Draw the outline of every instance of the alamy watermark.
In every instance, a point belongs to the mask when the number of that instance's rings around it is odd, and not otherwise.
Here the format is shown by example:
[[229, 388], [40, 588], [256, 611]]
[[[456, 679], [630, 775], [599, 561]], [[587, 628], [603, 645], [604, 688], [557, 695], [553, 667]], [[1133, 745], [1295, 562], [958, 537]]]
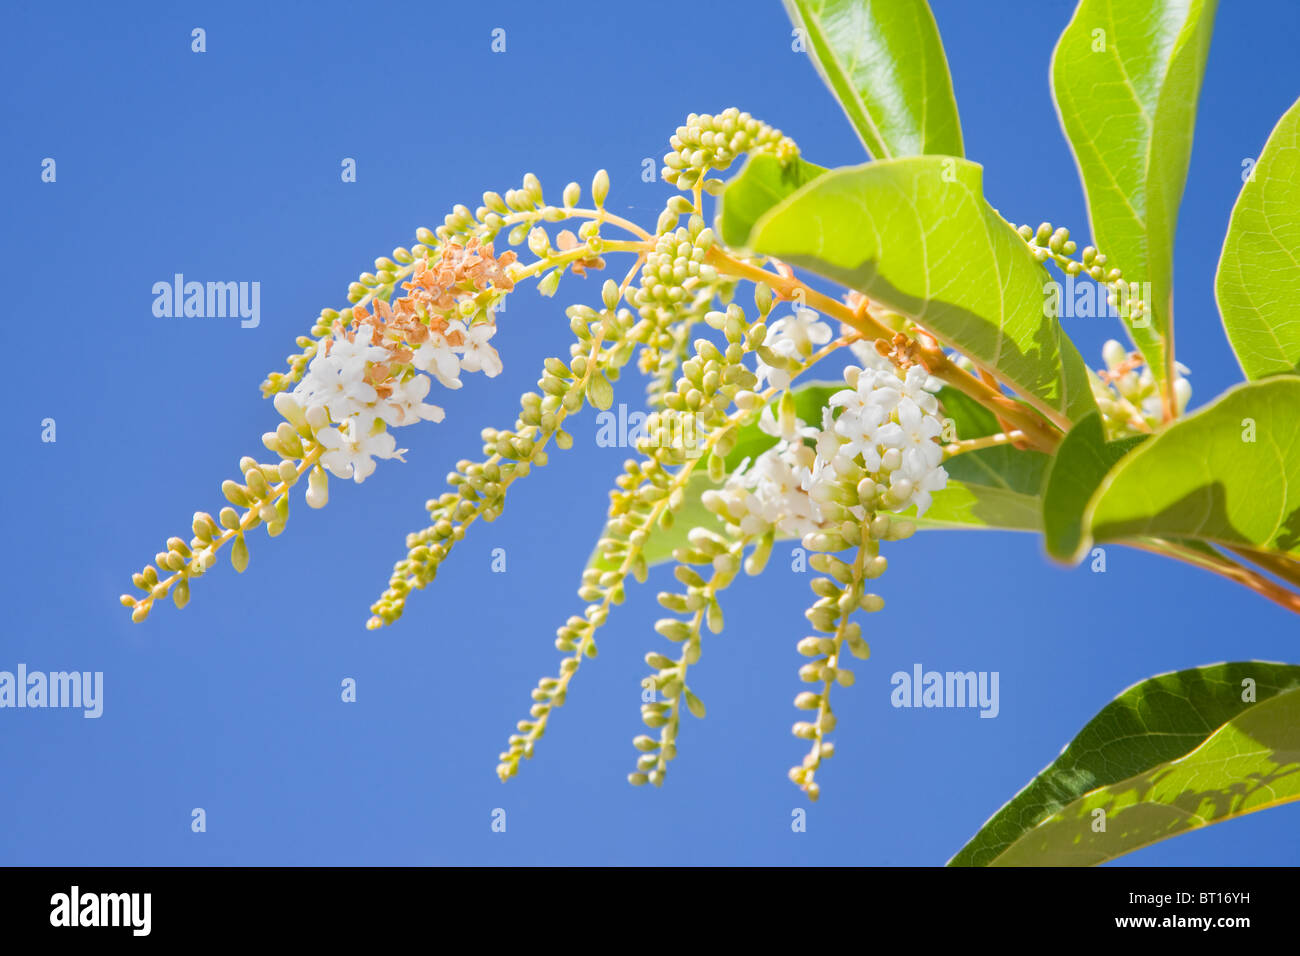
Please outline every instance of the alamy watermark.
[[56, 893], [51, 898], [50, 925], [56, 927], [130, 927], [134, 936], [148, 936], [151, 931], [151, 893], [83, 893], [78, 885], [73, 885], [68, 893]]
[[103, 711], [103, 672], [29, 672], [25, 663], [18, 663], [16, 672], [0, 671], [0, 708], [82, 708], [84, 718], [99, 718]]
[[653, 447], [668, 447], [680, 449], [690, 458], [699, 458], [703, 450], [695, 414], [689, 411], [679, 412], [664, 410], [657, 413], [658, 427], [652, 434], [647, 431], [648, 413], [638, 410], [629, 411], [626, 404], [620, 403], [613, 409], [600, 411], [596, 417], [597, 430], [596, 443], [598, 447], [633, 447], [648, 434], [654, 441]]
[[923, 671], [921, 663], [915, 663], [911, 672], [896, 671], [891, 678], [891, 705], [896, 708], [979, 708], [981, 718], [995, 718], [1000, 711], [999, 696], [999, 672], [972, 671], [960, 672]]
[[240, 317], [242, 328], [256, 328], [260, 323], [260, 281], [224, 282], [185, 281], [183, 274], [176, 273], [171, 282], [160, 281], [153, 284], [152, 291], [154, 296], [153, 313], [156, 317], [186, 317], [209, 318]]
[[1085, 276], [1065, 275], [1064, 282], [1048, 281], [1043, 286], [1044, 300], [1043, 313], [1046, 318], [1105, 318], [1127, 320], [1132, 327], [1145, 328], [1150, 326], [1151, 283], [1126, 282], [1121, 280], [1103, 286]]

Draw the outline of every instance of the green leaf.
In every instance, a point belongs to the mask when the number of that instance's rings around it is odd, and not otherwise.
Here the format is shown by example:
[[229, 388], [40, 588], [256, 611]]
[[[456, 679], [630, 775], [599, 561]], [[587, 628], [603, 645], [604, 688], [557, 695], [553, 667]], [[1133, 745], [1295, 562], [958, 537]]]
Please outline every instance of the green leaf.
[[[933, 493], [933, 503], [923, 516], [908, 516], [920, 529], [947, 530], [1002, 530], [1036, 532], [1041, 531], [1041, 500], [1036, 496], [1010, 490], [995, 483], [956, 479], [950, 476], [948, 486], [941, 491]], [[983, 452], [969, 453], [977, 456]]]
[[936, 24], [926, 0], [784, 0], [791, 21], [803, 30], [808, 49], [821, 76], [834, 94], [869, 153], [877, 159], [924, 154], [963, 155], [961, 129], [948, 66]]
[[[804, 186], [759, 217], [742, 246], [781, 259], [857, 289], [875, 301], [913, 319], [947, 345], [958, 349], [995, 373], [1061, 427], [1095, 409], [1086, 366], [1052, 314], [1057, 297], [1049, 295], [1049, 277], [1017, 232], [983, 200], [981, 166], [953, 157], [911, 157], [831, 170]], [[737, 188], [744, 171], [727, 188]]]
[[759, 153], [749, 157], [741, 171], [719, 199], [716, 231], [727, 245], [738, 245], [744, 242], [755, 220], [765, 212], [799, 188], [824, 173], [826, 169], [798, 158], [785, 162], [768, 153]]
[[1074, 563], [1082, 558], [1085, 536], [1082, 525], [1084, 513], [1093, 493], [1109, 471], [1126, 454], [1143, 441], [1146, 436], [1134, 436], [1106, 442], [1100, 415], [1095, 413], [1084, 418], [1066, 435], [1053, 458], [1044, 488], [1043, 503], [1043, 527], [1047, 554], [1060, 561]]
[[1085, 513], [1084, 525], [1098, 541], [1137, 536], [1199, 539], [1217, 544], [1298, 555], [1300, 551], [1300, 377], [1282, 376], [1238, 386], [1194, 414], [1179, 420], [1134, 450], [1101, 482]]
[[1227, 335], [1245, 375], [1251, 380], [1280, 372], [1300, 371], [1300, 261], [1296, 260], [1300, 244], [1300, 99], [1279, 119], [1234, 206], [1216, 276], [1216, 296]]
[[[920, 528], [1013, 530], [1037, 532], [1042, 529], [1042, 504], [1039, 496], [1050, 460], [1048, 456], [1036, 451], [1020, 451], [1006, 444], [960, 454], [943, 462], [949, 477], [948, 487], [933, 494], [933, 503], [924, 516], [914, 519]], [[965, 440], [995, 434], [1001, 430], [993, 414], [972, 399], [949, 386], [939, 392], [944, 417], [952, 419], [956, 438]]]
[[[1099, 712], [1048, 767], [1000, 809], [948, 864], [953, 866], [1098, 864], [1172, 835], [1300, 797], [1300, 666], [1251, 661], [1211, 665], [1153, 677], [1128, 689]], [[1105, 832], [1096, 831], [1097, 809], [1104, 810]]]
[[1139, 290], [1148, 310], [1135, 321], [1124, 319], [1158, 381], [1167, 377], [1166, 343], [1172, 340], [1172, 270], [1176, 223], [1190, 156], [1198, 97], [1212, 30], [1216, 0], [1082, 0], [1054, 51], [1051, 69], [1052, 88], [1060, 119], [1076, 159], [1087, 198], [1093, 239], [1112, 267], [1121, 267], [1125, 282], [1151, 283], [1149, 293]]

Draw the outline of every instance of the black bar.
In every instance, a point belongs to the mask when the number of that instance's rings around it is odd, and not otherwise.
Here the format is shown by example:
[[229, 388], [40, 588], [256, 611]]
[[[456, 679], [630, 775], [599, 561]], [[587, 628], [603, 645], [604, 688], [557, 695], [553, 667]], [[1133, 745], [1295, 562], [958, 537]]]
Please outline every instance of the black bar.
[[[1163, 870], [1110, 867], [1094, 869], [975, 870], [825, 868], [818, 870], [631, 868], [613, 870], [322, 868], [0, 868], [0, 923], [7, 942], [34, 937], [94, 944], [111, 938], [209, 942], [279, 939], [370, 942], [407, 936], [430, 943], [468, 936], [456, 949], [528, 940], [609, 937], [611, 926], [625, 928], [628, 940], [656, 925], [677, 925], [688, 913], [735, 937], [805, 934], [833, 920], [866, 943], [902, 934], [927, 949], [936, 941], [999, 943], [1128, 938], [1164, 944], [1197, 935], [1225, 945], [1257, 933], [1295, 932], [1295, 870], [1254, 868]], [[72, 926], [71, 922], [113, 922], [118, 926]]]

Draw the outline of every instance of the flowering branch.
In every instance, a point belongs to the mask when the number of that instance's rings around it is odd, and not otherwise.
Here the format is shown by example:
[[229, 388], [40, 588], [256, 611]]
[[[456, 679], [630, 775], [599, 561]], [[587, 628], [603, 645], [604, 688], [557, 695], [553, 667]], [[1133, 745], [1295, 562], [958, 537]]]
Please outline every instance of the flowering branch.
[[[284, 420], [262, 440], [281, 460], [275, 465], [242, 459], [243, 480], [222, 485], [230, 505], [216, 517], [196, 513], [189, 545], [178, 537], [133, 579], [145, 596], [121, 598], [139, 622], [168, 594], [183, 608], [191, 579], [207, 572], [226, 543], [238, 572], [249, 562], [245, 533], [263, 522], [277, 536], [288, 521], [288, 489], [308, 474], [308, 505], [325, 506], [330, 475], [362, 483], [381, 459], [403, 459], [391, 429], [445, 417], [441, 407], [424, 402], [432, 383], [460, 389], [462, 371], [498, 376], [503, 366], [491, 340], [506, 296], [530, 278], [543, 296], [555, 296], [563, 277], [603, 270], [606, 255], [630, 254], [635, 260], [620, 282], [604, 281], [599, 309], [579, 303], [565, 309], [572, 335], [568, 358], [547, 357], [535, 392], [525, 392], [513, 429], [483, 429], [483, 460], [457, 462], [445, 492], [427, 503], [428, 525], [411, 535], [366, 625], [374, 629], [398, 620], [412, 591], [425, 588], [474, 522], [499, 517], [513, 484], [575, 441], [563, 426], [586, 406], [610, 409], [622, 368], [633, 358], [649, 378], [650, 414], [611, 496], [607, 523], [577, 593], [587, 606], [556, 629], [560, 671], [535, 685], [528, 718], [518, 722], [496, 770], [507, 781], [532, 754], [584, 659], [597, 656], [595, 634], [625, 597], [628, 576], [645, 581], [650, 536], [670, 533], [688, 500], [696, 499], [719, 519], [721, 531], [696, 524], [673, 551], [683, 592], [660, 592], [659, 603], [686, 619], [662, 618], [655, 630], [683, 647], [678, 658], [648, 653], [654, 699], [644, 701], [642, 720], [660, 736], [638, 735], [639, 758], [630, 782], [661, 784], [675, 755], [683, 707], [702, 718], [705, 708], [688, 686], [687, 671], [700, 659], [703, 628], [722, 630], [719, 594], [743, 570], [759, 574], [777, 537], [800, 537], [819, 573], [807, 617], [817, 634], [799, 641], [802, 680], [821, 686], [796, 697], [796, 706], [814, 713], [793, 730], [813, 746], [791, 777], [814, 801], [820, 792], [817, 770], [833, 752], [830, 688], [855, 681], [842, 654], [868, 655], [854, 611], [879, 611], [884, 601], [865, 587], [886, 569], [879, 542], [909, 538], [917, 526], [901, 512], [923, 514], [947, 483], [946, 458], [1003, 444], [1052, 452], [1071, 423], [1040, 401], [1012, 399], [992, 372], [948, 356], [931, 334], [902, 317], [881, 313], [856, 292], [843, 303], [815, 290], [774, 259], [774, 269], [721, 246], [704, 219], [703, 195], [719, 193], [721, 181], [710, 176], [744, 153], [767, 152], [787, 161], [799, 152], [788, 137], [738, 111], [690, 116], [672, 139], [662, 177], [683, 191], [668, 198], [652, 232], [605, 209], [609, 180], [603, 169], [592, 179], [593, 208], [579, 206], [581, 189], [570, 182], [559, 206], [548, 204], [535, 175], [503, 195], [487, 191], [476, 211], [457, 204], [436, 230], [419, 229], [414, 247], [396, 249], [348, 286], [348, 308], [323, 310], [284, 371], [268, 375], [262, 386]], [[1108, 342], [1105, 369], [1092, 383], [1109, 430], [1151, 428], [1151, 377]], [[991, 411], [1002, 426], [1000, 433], [942, 443], [937, 392], [945, 382]], [[856, 358], [814, 422], [799, 419], [792, 382], [847, 345]], [[1275, 584], [1219, 558], [1153, 541], [1148, 547], [1203, 564], [1266, 593]], [[747, 425], [776, 442], [733, 468], [729, 459]], [[737, 286], [752, 281], [756, 315], [733, 302]], [[532, 262], [493, 248], [503, 231], [508, 245], [526, 244]], [[1041, 255], [1067, 254], [1053, 232]], [[792, 315], [772, 316], [776, 301], [793, 302]], [[581, 220], [576, 232], [550, 229], [567, 220]], [[691, 338], [700, 322], [719, 335]], [[817, 313], [839, 320], [839, 338]], [[631, 237], [605, 238], [605, 225]], [[1186, 381], [1174, 388], [1185, 402]]]

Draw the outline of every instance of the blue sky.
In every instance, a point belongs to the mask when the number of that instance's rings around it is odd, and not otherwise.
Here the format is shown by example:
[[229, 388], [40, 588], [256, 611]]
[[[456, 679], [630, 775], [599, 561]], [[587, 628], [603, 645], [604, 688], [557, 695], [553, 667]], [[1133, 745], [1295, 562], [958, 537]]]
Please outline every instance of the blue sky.
[[[0, 864], [942, 864], [1117, 692], [1154, 673], [1231, 659], [1297, 660], [1295, 621], [1278, 608], [1219, 579], [1124, 548], [1109, 548], [1106, 574], [1049, 565], [1034, 538], [1002, 534], [924, 534], [894, 548], [879, 588], [889, 606], [865, 624], [874, 655], [838, 700], [838, 747], [804, 834], [791, 833], [791, 810], [807, 805], [784, 775], [804, 749], [790, 734], [809, 579], [779, 546], [767, 573], [727, 592], [727, 631], [706, 642], [696, 685], [710, 716], [685, 724], [666, 787], [631, 789], [643, 653], [664, 643], [651, 629], [667, 567], [628, 597], [530, 763], [505, 787], [492, 768], [538, 677], [555, 671], [554, 627], [583, 607], [574, 591], [626, 450], [597, 447], [593, 414], [574, 420], [575, 446], [514, 488], [504, 518], [475, 529], [395, 628], [366, 632], [367, 610], [455, 460], [478, 455], [480, 427], [509, 425], [546, 356], [567, 354], [566, 300], [599, 293], [567, 280], [559, 300], [512, 299], [497, 339], [506, 373], [443, 396], [447, 422], [409, 430], [407, 464], [386, 461], [362, 487], [334, 482], [329, 508], [312, 513], [298, 500], [284, 536], [252, 535], [249, 572], [223, 567], [196, 584], [189, 608], [161, 607], [140, 627], [116, 603], [135, 571], [200, 510], [218, 510], [220, 483], [278, 419], [256, 387], [360, 271], [451, 209], [535, 172], [552, 193], [607, 167], [613, 208], [651, 223], [671, 188], [639, 176], [686, 114], [739, 106], [783, 129], [824, 166], [861, 161], [861, 148], [805, 56], [790, 51], [790, 27], [778, 2], [421, 4], [391, 11], [331, 3], [134, 4], [130, 16], [105, 4], [7, 4], [3, 16], [3, 247], [12, 325], [32, 321], [25, 353], [6, 376], [5, 633], [0, 669], [103, 671], [104, 716], [90, 721], [71, 711], [0, 710]], [[1300, 6], [1279, 0], [1223, 9], [1209, 58], [1177, 248], [1178, 347], [1200, 403], [1240, 378], [1213, 305], [1213, 270], [1243, 168], [1297, 92]], [[986, 194], [1008, 219], [1088, 228], [1081, 193], [1045, 82], [1051, 49], [1074, 4], [933, 0], [954, 76], [969, 157], [985, 164]], [[1160, 844], [1125, 858], [1132, 865], [1300, 863], [1294, 804]], [[891, 708], [889, 674], [918, 662], [931, 669], [999, 671], [1001, 714]], [[154, 317], [152, 286], [180, 272], [195, 280], [261, 282], [261, 323]], [[1067, 329], [1093, 364], [1114, 328], [1103, 320], [1070, 319]], [[636, 406], [642, 385], [626, 376], [617, 399]], [[358, 702], [340, 702], [340, 682], [356, 679]], [[343, 158], [357, 160], [357, 182], [340, 182]], [[505, 548], [507, 572], [490, 572], [492, 549]], [[506, 29], [506, 52], [490, 52], [491, 30]], [[40, 442], [44, 418], [57, 420], [57, 442]], [[202, 807], [208, 832], [191, 833], [191, 810]], [[191, 52], [192, 28], [206, 30], [206, 53]], [[56, 159], [56, 182], [40, 181], [43, 158]], [[506, 833], [491, 832], [494, 809], [506, 810]]]

